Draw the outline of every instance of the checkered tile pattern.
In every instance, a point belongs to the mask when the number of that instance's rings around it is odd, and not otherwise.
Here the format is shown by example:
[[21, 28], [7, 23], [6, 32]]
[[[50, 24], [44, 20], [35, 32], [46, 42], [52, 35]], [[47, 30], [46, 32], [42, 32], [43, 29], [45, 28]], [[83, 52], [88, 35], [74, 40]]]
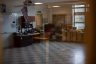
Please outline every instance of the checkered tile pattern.
[[[4, 64], [84, 64], [84, 50], [83, 45], [79, 44], [72, 43], [56, 42], [49, 42], [45, 43], [47, 42], [44, 42], [40, 43], [35, 43], [29, 46], [18, 48], [5, 49], [4, 52]], [[77, 55], [81, 55], [77, 53], [76, 55], [76, 52], [81, 52], [81, 54], [83, 56], [79, 56]]]

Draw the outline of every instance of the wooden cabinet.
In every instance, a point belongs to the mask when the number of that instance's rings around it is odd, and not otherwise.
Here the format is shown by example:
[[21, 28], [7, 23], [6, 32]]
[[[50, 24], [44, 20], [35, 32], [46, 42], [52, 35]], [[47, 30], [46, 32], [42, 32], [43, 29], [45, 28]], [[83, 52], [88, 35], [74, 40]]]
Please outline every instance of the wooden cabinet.
[[73, 42], [79, 42], [83, 43], [83, 38], [84, 40], [83, 36], [84, 38], [84, 33], [83, 32], [71, 31], [63, 31], [61, 37], [62, 35], [62, 41]]
[[35, 16], [36, 20], [35, 18], [36, 22], [36, 27], [42, 27], [43, 25], [43, 18], [42, 14], [38, 14]]
[[35, 42], [33, 38], [41, 35], [39, 34], [41, 33], [36, 33], [24, 35], [22, 35], [15, 33], [14, 35], [13, 33], [14, 45], [16, 47], [22, 47], [30, 45]]
[[[24, 16], [21, 16], [19, 19], [19, 25], [23, 28], [25, 28], [26, 22], [24, 18]], [[28, 21], [29, 19], [28, 23], [30, 24], [31, 22], [35, 22], [35, 16], [28, 16]]]

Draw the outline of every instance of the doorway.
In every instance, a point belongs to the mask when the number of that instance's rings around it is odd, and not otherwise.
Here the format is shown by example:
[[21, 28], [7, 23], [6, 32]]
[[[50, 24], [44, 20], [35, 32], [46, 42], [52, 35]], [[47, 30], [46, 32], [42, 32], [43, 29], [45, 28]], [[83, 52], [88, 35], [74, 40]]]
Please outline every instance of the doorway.
[[57, 26], [62, 24], [66, 24], [66, 20], [65, 22], [66, 18], [65, 19], [66, 15], [64, 14], [53, 14], [52, 19], [53, 17], [53, 24], [55, 24]]
[[[14, 64], [16, 63], [31, 64], [29, 63], [38, 64], [73, 64], [71, 63], [76, 64], [83, 64], [84, 62], [83, 63], [84, 59], [83, 52], [83, 48], [81, 44], [77, 43], [77, 31], [75, 27], [72, 27], [72, 24], [67, 24], [66, 19], [66, 14], [55, 14], [54, 13], [53, 18], [52, 24], [48, 24], [45, 26], [44, 24], [44, 28], [46, 28], [46, 33], [43, 33], [47, 35], [47, 39], [44, 37], [46, 36], [42, 37], [41, 36], [39, 37], [35, 36], [36, 41], [39, 40], [40, 40], [40, 41], [36, 43], [37, 42], [32, 42], [33, 44], [29, 46], [17, 48], [6, 49], [5, 52], [6, 50], [5, 54], [6, 52], [6, 57], [4, 57], [8, 60], [5, 60], [5, 63], [9, 63], [10, 64], [10, 63]], [[42, 30], [42, 26], [40, 29], [37, 29], [41, 31], [40, 35], [41, 34], [42, 36], [43, 31], [40, 30]], [[75, 29], [73, 30], [71, 32], [71, 29]], [[50, 30], [52, 27], [52, 31]], [[45, 42], [44, 40], [48, 40]], [[55, 27], [53, 26], [54, 24], [55, 26]], [[51, 35], [48, 34], [52, 33], [51, 34]], [[63, 8], [65, 8], [64, 6]], [[51, 15], [51, 12], [50, 13]], [[47, 26], [49, 27], [46, 27]], [[50, 40], [51, 39], [53, 40]], [[43, 40], [43, 43], [42, 41]]]

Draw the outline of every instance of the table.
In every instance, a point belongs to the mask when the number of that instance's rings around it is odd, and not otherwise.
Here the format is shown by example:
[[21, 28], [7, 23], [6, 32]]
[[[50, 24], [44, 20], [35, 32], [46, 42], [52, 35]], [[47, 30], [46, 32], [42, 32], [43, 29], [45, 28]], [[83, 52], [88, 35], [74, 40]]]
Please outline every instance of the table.
[[36, 36], [38, 37], [34, 37], [32, 38], [36, 41], [35, 42], [45, 41], [48, 41], [50, 39], [48, 37], [42, 36]]

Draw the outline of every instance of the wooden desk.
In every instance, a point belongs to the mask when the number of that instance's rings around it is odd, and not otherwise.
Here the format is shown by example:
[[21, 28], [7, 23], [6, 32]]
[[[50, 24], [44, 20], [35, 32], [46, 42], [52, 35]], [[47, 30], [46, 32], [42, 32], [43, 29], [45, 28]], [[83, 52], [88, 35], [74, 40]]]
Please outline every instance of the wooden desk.
[[31, 45], [33, 42], [33, 37], [41, 34], [39, 33], [31, 33], [33, 34], [23, 35], [18, 35], [20, 34], [14, 35], [14, 46], [17, 47], [21, 47]]

